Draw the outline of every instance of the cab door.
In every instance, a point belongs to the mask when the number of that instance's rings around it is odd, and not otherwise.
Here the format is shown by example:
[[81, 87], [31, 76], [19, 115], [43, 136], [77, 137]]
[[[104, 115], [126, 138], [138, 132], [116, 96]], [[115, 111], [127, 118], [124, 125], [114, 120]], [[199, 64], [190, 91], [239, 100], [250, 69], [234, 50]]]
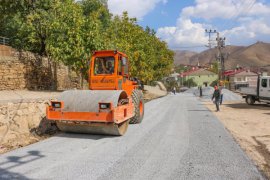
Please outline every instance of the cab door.
[[261, 79], [260, 88], [260, 97], [264, 99], [270, 99], [270, 77], [264, 77]]

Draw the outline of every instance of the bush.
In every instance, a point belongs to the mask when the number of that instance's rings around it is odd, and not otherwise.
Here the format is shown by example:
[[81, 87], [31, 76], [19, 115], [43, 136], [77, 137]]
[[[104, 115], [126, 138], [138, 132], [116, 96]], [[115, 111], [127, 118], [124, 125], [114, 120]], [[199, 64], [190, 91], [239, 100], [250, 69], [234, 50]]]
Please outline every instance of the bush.
[[190, 87], [188, 88], [192, 87], [196, 87], [197, 85], [196, 81], [195, 83], [193, 79], [189, 79], [185, 81], [184, 80], [184, 84], [183, 82], [184, 86]]

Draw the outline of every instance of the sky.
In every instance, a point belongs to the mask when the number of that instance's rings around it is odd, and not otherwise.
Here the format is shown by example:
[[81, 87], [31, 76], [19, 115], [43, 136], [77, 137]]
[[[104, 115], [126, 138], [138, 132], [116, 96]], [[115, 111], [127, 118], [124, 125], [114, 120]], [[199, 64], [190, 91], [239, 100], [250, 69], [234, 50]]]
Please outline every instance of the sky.
[[[257, 41], [261, 41], [270, 43], [270, 0], [108, 0], [108, 8], [113, 15], [121, 15], [123, 11], [127, 11], [130, 17], [136, 17], [138, 20], [138, 24], [144, 27], [148, 26], [152, 28], [156, 31], [156, 36], [167, 43], [170, 48], [174, 50], [183, 50], [200, 51], [205, 49], [208, 42], [208, 34], [204, 30], [216, 30], [220, 36], [226, 38], [226, 45], [242, 45], [247, 46], [257, 42]], [[212, 42], [215, 43], [216, 33], [211, 33]]]

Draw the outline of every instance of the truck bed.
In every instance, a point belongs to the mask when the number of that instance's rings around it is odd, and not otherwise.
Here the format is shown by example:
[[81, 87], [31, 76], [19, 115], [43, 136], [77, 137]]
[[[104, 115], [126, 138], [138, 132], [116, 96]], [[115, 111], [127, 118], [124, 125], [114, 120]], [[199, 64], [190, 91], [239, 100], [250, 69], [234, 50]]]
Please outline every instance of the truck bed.
[[243, 87], [240, 89], [240, 93], [243, 95], [256, 95], [257, 94], [257, 90], [256, 87]]

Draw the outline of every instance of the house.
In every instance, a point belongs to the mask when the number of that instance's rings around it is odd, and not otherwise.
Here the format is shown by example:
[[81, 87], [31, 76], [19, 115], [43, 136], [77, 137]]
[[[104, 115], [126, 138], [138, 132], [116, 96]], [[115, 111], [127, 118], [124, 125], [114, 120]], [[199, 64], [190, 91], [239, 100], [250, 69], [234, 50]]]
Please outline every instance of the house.
[[175, 72], [168, 77], [175, 79], [175, 81], [177, 81], [180, 74]]
[[215, 73], [207, 70], [203, 68], [198, 68], [190, 71], [186, 72], [180, 74], [180, 84], [184, 85], [183, 84], [184, 82], [190, 79], [192, 79], [197, 85], [198, 86], [208, 86], [212, 84], [212, 83], [218, 79], [218, 75]]
[[237, 90], [241, 87], [255, 87], [257, 86], [257, 82], [258, 74], [255, 72], [251, 71], [248, 69], [242, 69], [238, 70], [229, 70], [224, 73], [225, 78], [229, 81], [229, 89], [232, 90]]

